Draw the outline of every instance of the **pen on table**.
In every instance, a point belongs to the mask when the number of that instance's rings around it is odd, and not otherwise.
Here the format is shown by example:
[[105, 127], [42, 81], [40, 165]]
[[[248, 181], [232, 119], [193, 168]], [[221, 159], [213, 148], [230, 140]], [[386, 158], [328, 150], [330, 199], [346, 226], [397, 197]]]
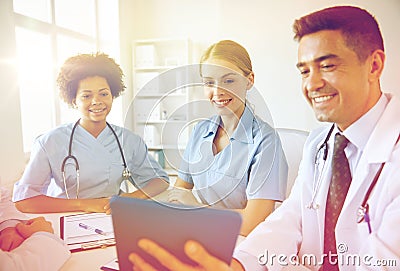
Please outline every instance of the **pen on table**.
[[80, 227], [84, 229], [93, 231], [98, 234], [105, 235], [107, 235], [106, 232], [103, 231], [103, 230], [95, 228], [91, 226], [87, 225], [83, 223], [79, 223], [79, 227]]

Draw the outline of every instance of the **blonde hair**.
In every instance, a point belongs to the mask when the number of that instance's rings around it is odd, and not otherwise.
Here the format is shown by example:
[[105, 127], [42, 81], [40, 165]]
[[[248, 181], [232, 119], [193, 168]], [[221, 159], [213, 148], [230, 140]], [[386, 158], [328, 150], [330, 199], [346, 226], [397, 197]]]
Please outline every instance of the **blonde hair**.
[[200, 60], [200, 74], [202, 74], [201, 67], [203, 63], [210, 59], [218, 59], [230, 62], [239, 68], [243, 72], [244, 76], [248, 76], [252, 71], [252, 65], [250, 57], [247, 51], [244, 47], [237, 43], [231, 40], [222, 40], [213, 44], [205, 51]]

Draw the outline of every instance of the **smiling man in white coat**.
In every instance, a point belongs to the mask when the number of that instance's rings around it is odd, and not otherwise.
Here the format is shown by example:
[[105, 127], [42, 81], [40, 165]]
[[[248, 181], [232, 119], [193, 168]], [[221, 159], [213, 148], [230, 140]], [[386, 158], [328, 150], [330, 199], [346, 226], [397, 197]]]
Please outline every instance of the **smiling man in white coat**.
[[[236, 255], [244, 263], [249, 256], [258, 257], [259, 265], [247, 270], [263, 270], [261, 265], [265, 264], [269, 270], [276, 270], [290, 264], [290, 258], [313, 270], [318, 270], [322, 264], [324, 270], [390, 269], [398, 270], [400, 263], [400, 233], [398, 229], [400, 222], [400, 147], [399, 143], [400, 125], [400, 101], [392, 95], [382, 93], [380, 86], [380, 77], [384, 66], [385, 58], [383, 41], [378, 25], [373, 16], [360, 8], [352, 7], [333, 7], [308, 15], [294, 22], [295, 39], [299, 42], [297, 66], [302, 76], [302, 91], [311, 106], [318, 120], [333, 123], [330, 127], [319, 129], [311, 133], [305, 145], [303, 157], [296, 183], [290, 196], [268, 221], [257, 228], [243, 245], [238, 248]], [[335, 134], [343, 135], [347, 140], [342, 161], [347, 159], [347, 169], [343, 162], [336, 160], [335, 145]], [[271, 256], [281, 254], [288, 257], [280, 263], [276, 258], [273, 262]], [[337, 213], [338, 217], [331, 221], [332, 209]], [[329, 249], [329, 240], [333, 243]]]
[[[200, 264], [203, 270], [293, 270], [298, 269], [325, 270], [362, 270], [373, 269], [398, 270], [400, 265], [400, 150], [399, 136], [400, 132], [400, 102], [397, 96], [381, 92], [380, 81], [385, 61], [384, 45], [378, 24], [371, 14], [360, 8], [348, 6], [337, 6], [314, 12], [294, 21], [295, 40], [299, 41], [297, 66], [302, 76], [302, 90], [319, 121], [333, 123], [311, 133], [304, 147], [303, 156], [296, 182], [288, 199], [251, 233], [236, 249], [231, 266], [225, 264], [207, 253], [207, 249], [196, 242], [189, 241], [184, 248], [188, 256]], [[151, 240], [141, 240], [138, 245], [157, 258], [171, 270], [200, 270], [186, 266]], [[137, 254], [130, 254], [132, 263], [143, 270], [153, 270]]]

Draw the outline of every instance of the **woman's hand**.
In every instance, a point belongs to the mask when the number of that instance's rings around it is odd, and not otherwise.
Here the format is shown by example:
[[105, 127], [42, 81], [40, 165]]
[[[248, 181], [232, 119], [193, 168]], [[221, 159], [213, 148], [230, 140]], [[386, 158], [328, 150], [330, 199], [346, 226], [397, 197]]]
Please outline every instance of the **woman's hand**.
[[[238, 268], [233, 269], [224, 262], [213, 256], [208, 253], [205, 248], [195, 241], [187, 241], [184, 247], [185, 254], [191, 259], [199, 265], [194, 267], [183, 263], [173, 255], [152, 241], [147, 239], [140, 239], [137, 245], [146, 252], [155, 258], [164, 266], [170, 270], [177, 271], [216, 271], [214, 270], [223, 271], [243, 270], [241, 267], [235, 264]], [[155, 271], [157, 270], [135, 253], [130, 253], [129, 258], [133, 265], [133, 270], [151, 271]]]
[[16, 225], [16, 229], [21, 236], [25, 239], [29, 238], [31, 235], [37, 232], [45, 232], [54, 233], [54, 231], [51, 222], [47, 221], [44, 217], [39, 217], [28, 220], [26, 223], [20, 223]]
[[0, 233], [0, 249], [4, 251], [10, 251], [20, 246], [25, 239], [24, 237], [20, 235], [15, 227], [10, 227], [3, 229]]
[[94, 212], [110, 214], [111, 212], [110, 206], [109, 204], [110, 198], [99, 198], [95, 199], [83, 199], [82, 202], [84, 208], [81, 209], [85, 212]]
[[191, 189], [186, 189], [178, 187], [175, 187], [168, 191], [168, 201], [172, 203], [175, 202], [182, 204], [193, 206], [201, 206], [203, 205], [199, 202], [197, 200], [193, 194]]

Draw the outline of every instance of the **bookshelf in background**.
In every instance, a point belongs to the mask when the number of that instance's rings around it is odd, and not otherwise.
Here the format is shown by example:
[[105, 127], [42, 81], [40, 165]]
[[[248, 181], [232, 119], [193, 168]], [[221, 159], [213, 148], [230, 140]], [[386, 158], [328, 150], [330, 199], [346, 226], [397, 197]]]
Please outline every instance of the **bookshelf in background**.
[[134, 124], [134, 132], [142, 136], [148, 147], [149, 151], [166, 170], [172, 178], [176, 176], [176, 170], [179, 166], [182, 155], [188, 139], [191, 128], [188, 126], [190, 113], [190, 92], [186, 84], [191, 80], [189, 73], [191, 69], [186, 66], [192, 64], [192, 46], [189, 39], [181, 38], [183, 39], [157, 39], [137, 40], [133, 42], [133, 80], [134, 100], [133, 104]]

